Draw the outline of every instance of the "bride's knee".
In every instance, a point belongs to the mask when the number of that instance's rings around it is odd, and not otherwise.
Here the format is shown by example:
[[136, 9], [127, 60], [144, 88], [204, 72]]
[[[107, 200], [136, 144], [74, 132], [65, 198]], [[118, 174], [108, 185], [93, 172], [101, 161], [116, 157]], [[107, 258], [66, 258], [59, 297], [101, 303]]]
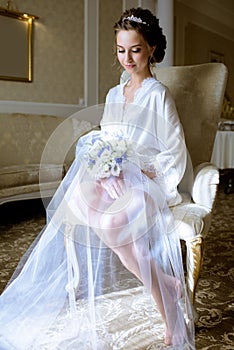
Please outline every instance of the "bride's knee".
[[136, 260], [135, 257], [135, 250], [133, 244], [126, 244], [128, 245], [118, 246], [120, 247], [115, 247], [113, 250], [118, 256], [124, 265], [127, 267], [129, 266], [129, 263], [133, 264], [131, 263]]
[[117, 229], [123, 227], [125, 224], [126, 226], [126, 219], [124, 215], [116, 215], [112, 214], [114, 215], [104, 215], [101, 220], [101, 228], [106, 230]]

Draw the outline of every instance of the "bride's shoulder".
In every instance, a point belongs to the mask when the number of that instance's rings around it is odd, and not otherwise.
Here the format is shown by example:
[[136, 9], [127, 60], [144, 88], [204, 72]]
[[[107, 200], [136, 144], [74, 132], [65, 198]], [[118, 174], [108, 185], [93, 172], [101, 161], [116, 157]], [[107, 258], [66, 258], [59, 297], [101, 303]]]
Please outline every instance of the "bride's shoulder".
[[169, 93], [169, 90], [167, 86], [162, 82], [158, 80], [155, 77], [151, 79], [150, 83], [149, 88], [151, 95], [164, 95]]
[[166, 90], [167, 88], [165, 84], [164, 86], [164, 83], [157, 79], [156, 76], [153, 76], [150, 81], [151, 81], [151, 85], [153, 89], [160, 90]]
[[116, 85], [110, 88], [108, 92], [109, 94], [113, 94], [120, 90], [122, 84], [117, 84], [119, 85]]
[[123, 86], [122, 85], [124, 84], [119, 84], [115, 86], [110, 88], [106, 96], [106, 98], [108, 101], [112, 101], [113, 99], [116, 100], [116, 98], [120, 98], [122, 95]]

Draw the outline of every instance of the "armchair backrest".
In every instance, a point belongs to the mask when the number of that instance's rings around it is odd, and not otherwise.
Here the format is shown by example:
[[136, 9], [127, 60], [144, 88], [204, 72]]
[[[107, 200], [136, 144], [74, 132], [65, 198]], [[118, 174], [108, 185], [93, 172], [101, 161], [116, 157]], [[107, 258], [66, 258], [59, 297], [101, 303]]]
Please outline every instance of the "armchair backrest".
[[[210, 161], [215, 135], [217, 129], [218, 121], [220, 117], [227, 78], [227, 69], [225, 65], [221, 63], [206, 63], [204, 64], [185, 66], [176, 66], [153, 68], [152, 72], [158, 80], [168, 87], [175, 101], [184, 131], [188, 150], [194, 167], [201, 163]], [[126, 79], [125, 72], [121, 78], [122, 81]]]

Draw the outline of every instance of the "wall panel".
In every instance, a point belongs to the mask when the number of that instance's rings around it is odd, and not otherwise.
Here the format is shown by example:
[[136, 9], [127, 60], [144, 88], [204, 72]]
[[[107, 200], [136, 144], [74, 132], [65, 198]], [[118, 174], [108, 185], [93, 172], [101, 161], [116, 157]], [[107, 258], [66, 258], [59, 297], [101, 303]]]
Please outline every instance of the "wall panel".
[[114, 24], [119, 18], [122, 12], [122, 0], [108, 1], [110, 0], [100, 0], [99, 3], [99, 102], [101, 103], [105, 101], [105, 97], [108, 90], [119, 82], [120, 73], [119, 64], [116, 62], [114, 52], [114, 32], [113, 28]]
[[[18, 4], [20, 6], [19, 10], [28, 12], [39, 16], [39, 20], [35, 21], [34, 29], [33, 62], [33, 82], [31, 83], [0, 81], [0, 100], [6, 100], [50, 103], [73, 104], [79, 104], [79, 99], [84, 97], [84, 0], [75, 1], [71, 0], [49, 0], [26, 0]], [[6, 1], [1, 1], [0, 6], [5, 7]]]

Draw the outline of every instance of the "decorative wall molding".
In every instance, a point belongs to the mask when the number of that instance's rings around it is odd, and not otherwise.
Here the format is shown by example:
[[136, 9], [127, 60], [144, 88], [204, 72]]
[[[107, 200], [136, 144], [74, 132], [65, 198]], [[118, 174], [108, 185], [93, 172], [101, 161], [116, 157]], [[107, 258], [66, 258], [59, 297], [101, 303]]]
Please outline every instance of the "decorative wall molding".
[[38, 103], [34, 102], [14, 101], [0, 101], [0, 113], [14, 113], [37, 114], [45, 114], [59, 116], [63, 117], [67, 117], [78, 111], [82, 110], [85, 106], [66, 104]]

